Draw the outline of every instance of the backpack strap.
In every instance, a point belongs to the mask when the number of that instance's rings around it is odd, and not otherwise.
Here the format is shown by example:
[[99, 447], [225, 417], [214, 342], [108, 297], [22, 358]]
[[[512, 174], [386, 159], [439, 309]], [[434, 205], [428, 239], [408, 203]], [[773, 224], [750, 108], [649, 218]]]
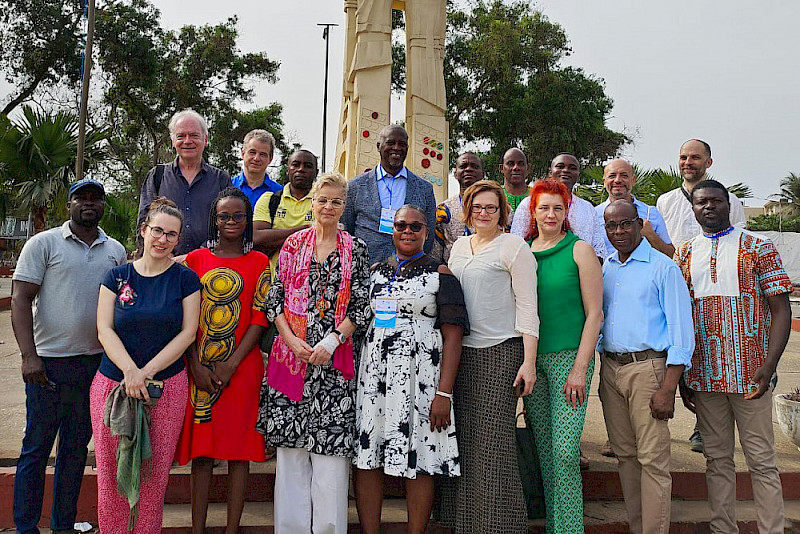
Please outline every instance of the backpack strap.
[[282, 196], [282, 192], [274, 192], [270, 198], [269, 203], [269, 210], [271, 223], [274, 228], [275, 218], [276, 214], [281, 201]]
[[154, 190], [154, 196], [159, 196], [160, 185], [161, 185], [164, 173], [165, 164], [157, 164], [155, 171], [153, 180]]

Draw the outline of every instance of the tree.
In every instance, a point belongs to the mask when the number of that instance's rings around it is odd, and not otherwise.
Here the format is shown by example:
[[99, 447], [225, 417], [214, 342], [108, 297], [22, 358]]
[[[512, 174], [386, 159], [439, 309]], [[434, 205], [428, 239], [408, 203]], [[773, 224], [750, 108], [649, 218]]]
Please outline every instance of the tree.
[[[0, 140], [0, 178], [4, 187], [13, 191], [18, 207], [31, 213], [36, 234], [45, 229], [48, 211], [60, 198], [64, 198], [70, 181], [74, 176], [78, 127], [76, 115], [61, 111], [52, 113], [38, 110], [26, 105], [22, 109], [22, 117], [6, 127]], [[102, 142], [108, 135], [108, 130], [104, 128], [87, 131], [84, 169], [94, 168], [105, 156], [105, 148]]]
[[780, 182], [780, 191], [776, 196], [780, 201], [790, 203], [788, 215], [800, 215], [800, 173], [796, 174], [791, 172]]
[[39, 88], [64, 81], [75, 82], [79, 80], [81, 64], [81, 52], [79, 48], [83, 5], [83, 0], [0, 0], [0, 68], [13, 89], [1, 112], [6, 115], [22, 103], [30, 99]]
[[97, 14], [97, 36], [104, 97], [100, 116], [115, 128], [109, 142], [118, 167], [132, 178], [119, 186], [130, 193], [137, 193], [149, 169], [157, 163], [172, 157], [167, 126], [170, 116], [178, 110], [191, 107], [208, 119], [212, 135], [205, 156], [213, 163], [233, 173], [239, 165], [233, 149], [248, 130], [257, 127], [268, 129], [276, 138], [279, 150], [286, 147], [282, 133], [281, 106], [276, 103], [249, 111], [241, 111], [241, 105], [252, 101], [254, 91], [250, 82], [261, 79], [275, 84], [279, 63], [271, 60], [263, 53], [241, 53], [236, 46], [238, 35], [236, 16], [218, 25], [184, 26], [178, 32], [166, 31], [160, 26], [160, 13], [148, 0], [110, 0]]
[[[573, 67], [561, 68], [558, 63], [571, 52], [563, 29], [532, 8], [528, 2], [518, 0], [507, 4], [499, 0], [479, 1], [469, 10], [461, 10], [449, 1], [445, 61], [445, 82], [447, 94], [447, 119], [450, 125], [451, 160], [467, 145], [489, 146], [483, 155], [485, 167], [490, 170], [498, 168], [504, 151], [511, 146], [520, 146], [527, 155], [534, 175], [544, 175], [553, 156], [562, 151], [573, 152], [584, 164], [595, 164], [615, 155], [629, 140], [625, 135], [607, 128], [605, 123], [614, 102], [605, 94], [602, 80]], [[404, 88], [404, 67], [393, 68], [393, 88]], [[396, 45], [393, 55], [396, 61], [405, 59]], [[394, 26], [402, 26], [395, 15]]]

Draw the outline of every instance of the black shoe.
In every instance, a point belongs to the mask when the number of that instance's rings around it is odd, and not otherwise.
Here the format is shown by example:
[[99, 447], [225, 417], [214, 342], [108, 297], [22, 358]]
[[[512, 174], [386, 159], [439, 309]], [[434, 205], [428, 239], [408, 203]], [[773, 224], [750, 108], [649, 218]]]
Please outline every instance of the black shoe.
[[704, 453], [704, 446], [702, 438], [699, 430], [695, 429], [689, 439], [689, 442], [691, 446], [691, 451], [699, 453]]

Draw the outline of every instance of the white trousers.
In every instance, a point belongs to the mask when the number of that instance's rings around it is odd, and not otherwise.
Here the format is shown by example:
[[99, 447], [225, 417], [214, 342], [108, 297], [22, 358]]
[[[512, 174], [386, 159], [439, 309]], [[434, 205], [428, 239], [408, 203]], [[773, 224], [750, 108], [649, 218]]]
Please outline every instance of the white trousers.
[[350, 459], [342, 457], [321, 455], [310, 453], [305, 449], [278, 447], [277, 453], [274, 506], [275, 534], [346, 534], [348, 525], [348, 492]]

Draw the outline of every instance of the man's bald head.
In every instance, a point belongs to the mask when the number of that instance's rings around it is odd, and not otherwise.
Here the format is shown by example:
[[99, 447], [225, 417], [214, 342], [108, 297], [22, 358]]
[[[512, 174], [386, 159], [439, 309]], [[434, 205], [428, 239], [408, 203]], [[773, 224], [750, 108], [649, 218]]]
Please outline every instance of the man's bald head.
[[603, 178], [603, 183], [605, 188], [609, 194], [609, 197], [612, 201], [621, 199], [632, 200], [632, 195], [631, 193], [636, 181], [636, 177], [632, 165], [624, 159], [619, 158], [611, 161], [604, 167]]
[[605, 228], [608, 239], [614, 248], [618, 250], [620, 262], [625, 262], [630, 255], [639, 245], [642, 239], [641, 232], [644, 223], [639, 216], [636, 206], [628, 200], [617, 200], [611, 202], [604, 211]]
[[504, 154], [502, 162], [499, 169], [504, 178], [504, 187], [508, 190], [524, 190], [526, 185], [529, 168], [527, 157], [520, 149], [514, 147], [507, 150]]

